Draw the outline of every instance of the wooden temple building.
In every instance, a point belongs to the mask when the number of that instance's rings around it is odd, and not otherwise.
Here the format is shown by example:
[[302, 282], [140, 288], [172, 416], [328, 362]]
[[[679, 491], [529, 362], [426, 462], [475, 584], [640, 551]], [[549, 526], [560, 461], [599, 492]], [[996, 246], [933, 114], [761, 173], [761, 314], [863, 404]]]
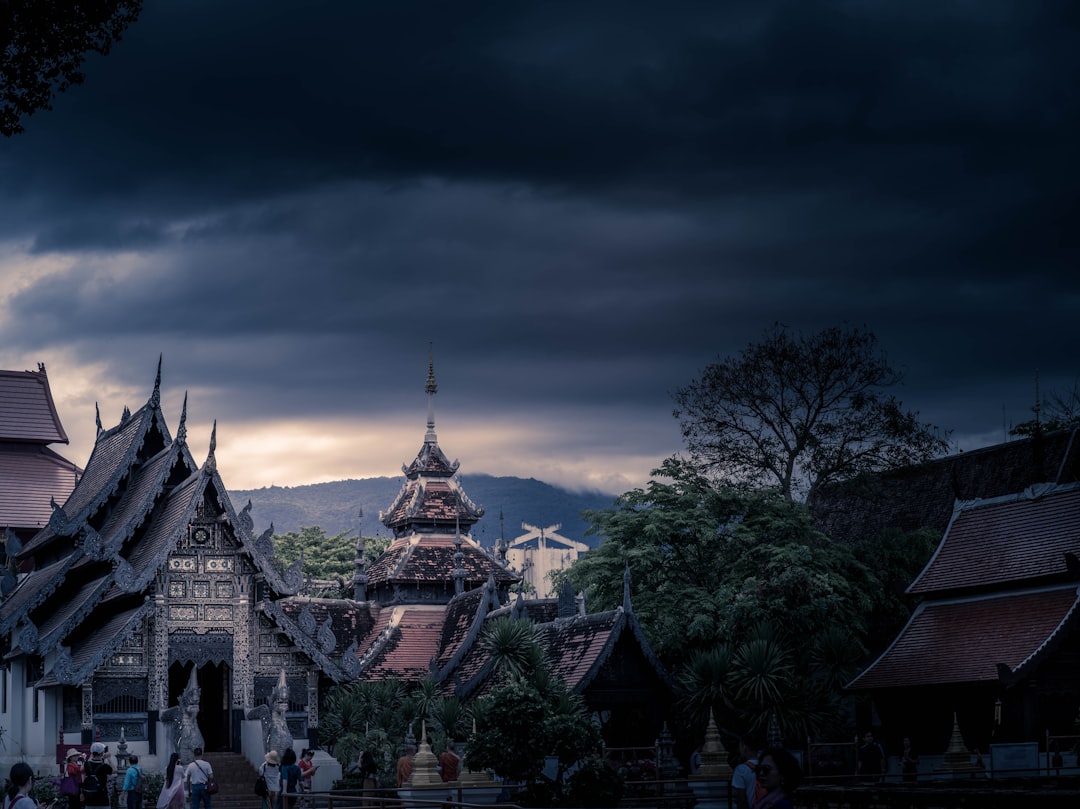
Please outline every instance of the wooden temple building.
[[[318, 746], [319, 700], [332, 685], [359, 679], [436, 679], [443, 692], [466, 698], [482, 692], [492, 665], [478, 642], [485, 623], [503, 614], [537, 623], [554, 669], [623, 742], [651, 745], [670, 709], [671, 681], [649, 648], [631, 609], [628, 580], [623, 608], [588, 616], [569, 592], [556, 599], [511, 600], [509, 589], [521, 579], [499, 558], [483, 550], [468, 533], [484, 512], [466, 496], [435, 435], [433, 398], [437, 387], [429, 364], [427, 432], [417, 457], [404, 469], [405, 485], [381, 518], [395, 537], [387, 550], [368, 567], [359, 544], [351, 599], [325, 599], [306, 596], [299, 561], [285, 571], [273, 564], [272, 527], [256, 538], [249, 505], [237, 512], [228, 496], [215, 460], [216, 423], [203, 464], [196, 463], [188, 444], [185, 399], [174, 436], [161, 409], [161, 363], [148, 402], [106, 430], [98, 419], [96, 442], [83, 472], [64, 461], [69, 478], [54, 481], [41, 496], [52, 505], [39, 526], [20, 526], [21, 536], [9, 531], [5, 549], [21, 573], [0, 604], [0, 724], [6, 729], [0, 769], [20, 758], [43, 770], [56, 766], [58, 751], [77, 743], [123, 741], [151, 770], [163, 765], [175, 742], [169, 718], [194, 673], [201, 692], [198, 724], [207, 749], [241, 751], [252, 761], [262, 760], [264, 736], [248, 713], [270, 702], [282, 676], [288, 688], [287, 722], [295, 747]], [[50, 413], [53, 421], [34, 440], [65, 440], [54, 407], [32, 397], [13, 404], [3, 398], [5, 378], [0, 375], [0, 425], [31, 422], [30, 410]], [[46, 387], [43, 370], [33, 383]]]
[[[848, 538], [872, 541], [872, 532], [890, 523], [908, 530], [927, 528], [943, 533], [931, 560], [906, 590], [919, 604], [898, 636], [847, 687], [849, 691], [871, 696], [889, 749], [898, 749], [902, 736], [910, 736], [917, 751], [942, 751], [951, 737], [954, 714], [967, 747], [985, 750], [993, 743], [1042, 741], [1046, 736], [1075, 735], [1080, 706], [1080, 496], [1077, 430], [1068, 430], [1009, 443], [879, 477], [876, 481], [857, 483]], [[860, 505], [873, 488], [894, 494], [882, 502], [885, 519]], [[837, 521], [844, 500], [833, 490], [826, 515]]]

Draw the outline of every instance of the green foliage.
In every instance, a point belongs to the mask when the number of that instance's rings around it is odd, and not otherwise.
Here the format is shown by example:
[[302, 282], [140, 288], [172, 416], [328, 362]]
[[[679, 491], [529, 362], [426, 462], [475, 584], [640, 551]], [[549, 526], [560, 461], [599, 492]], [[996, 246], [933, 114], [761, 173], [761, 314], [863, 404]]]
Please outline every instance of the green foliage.
[[677, 391], [675, 414], [695, 464], [726, 486], [775, 486], [786, 500], [810, 497], [819, 485], [857, 475], [922, 462], [945, 453], [948, 442], [886, 392], [901, 380], [878, 346], [877, 338], [869, 330], [847, 325], [804, 336], [777, 323], [765, 333], [761, 342], [748, 345], [740, 354], [710, 363], [699, 379]]
[[411, 693], [408, 685], [396, 679], [377, 681], [359, 681], [334, 687], [327, 695], [320, 718], [320, 738], [326, 738], [328, 752], [335, 756], [346, 772], [356, 763], [361, 750], [370, 750], [380, 768], [379, 776], [382, 783], [394, 783], [393, 769], [400, 754], [404, 738], [411, 725], [421, 716], [417, 707], [418, 701]]
[[[499, 775], [528, 785], [527, 794], [519, 799], [528, 803], [531, 797], [545, 806], [562, 799], [567, 769], [600, 746], [600, 731], [592, 722], [581, 697], [570, 692], [561, 680], [551, 675], [530, 622], [501, 618], [485, 630], [480, 642], [493, 656], [499, 685], [488, 695], [475, 700], [470, 707], [477, 731], [470, 738], [464, 755], [470, 769], [491, 769]], [[553, 782], [547, 785], [542, 774], [545, 756], [556, 756], [559, 764], [558, 772]]]
[[645, 489], [636, 489], [620, 497], [613, 509], [589, 513], [598, 531], [610, 537], [603, 546], [586, 554], [560, 576], [586, 592], [593, 610], [610, 609], [623, 602], [623, 569], [632, 568], [632, 607], [657, 652], [678, 678], [684, 719], [695, 729], [703, 728], [710, 710], [739, 729], [763, 730], [774, 713], [788, 739], [822, 735], [844, 720], [839, 707], [839, 690], [864, 662], [868, 640], [888, 642], [906, 619], [910, 609], [901, 592], [932, 553], [934, 542], [928, 534], [887, 534], [878, 542], [856, 547], [831, 541], [814, 527], [806, 507], [769, 491], [743, 492], [715, 488], [691, 463], [668, 458]]
[[[355, 573], [356, 538], [345, 532], [330, 537], [318, 526], [303, 527], [297, 532], [290, 532], [273, 536], [275, 563], [282, 569], [287, 568], [304, 553], [303, 575], [316, 579], [350, 581]], [[390, 537], [365, 537], [364, 557], [369, 564], [389, 546]]]
[[101, 0], [91, 3], [77, 3], [60, 0], [4, 0], [0, 5], [0, 134], [9, 136], [23, 131], [21, 120], [39, 110], [50, 109], [55, 94], [84, 81], [82, 66], [87, 53], [107, 54], [129, 24], [137, 20], [143, 5], [142, 0]]

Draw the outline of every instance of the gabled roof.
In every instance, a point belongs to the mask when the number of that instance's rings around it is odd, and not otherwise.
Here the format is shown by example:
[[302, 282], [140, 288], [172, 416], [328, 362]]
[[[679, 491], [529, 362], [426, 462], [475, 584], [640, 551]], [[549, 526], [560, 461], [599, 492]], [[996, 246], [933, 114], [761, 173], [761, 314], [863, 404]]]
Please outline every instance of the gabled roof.
[[958, 505], [952, 521], [929, 563], [908, 588], [909, 593], [919, 595], [954, 592], [974, 588], [985, 590], [1026, 582], [1031, 583], [1069, 576], [1066, 553], [1080, 558], [1080, 483], [1062, 486], [1047, 485], [1030, 488], [1019, 494]]
[[1076, 619], [1080, 595], [1077, 584], [1063, 586], [927, 602], [918, 607], [901, 633], [881, 656], [846, 687], [852, 690], [863, 690], [963, 683], [1004, 681], [1008, 685], [1036, 667], [1041, 657]]
[[39, 365], [39, 371], [10, 371], [0, 370], [0, 441], [27, 442], [40, 444], [59, 443], [68, 443], [68, 438], [63, 428], [55, 407], [43, 365]]
[[958, 454], [919, 465], [888, 472], [864, 476], [822, 488], [809, 505], [815, 522], [830, 538], [852, 542], [871, 540], [887, 527], [908, 531], [927, 529], [941, 536], [951, 519], [955, 502], [999, 497], [1021, 491], [1034, 484], [1047, 483], [1064, 484], [1080, 480], [1080, 438], [1076, 429], [1052, 432]]

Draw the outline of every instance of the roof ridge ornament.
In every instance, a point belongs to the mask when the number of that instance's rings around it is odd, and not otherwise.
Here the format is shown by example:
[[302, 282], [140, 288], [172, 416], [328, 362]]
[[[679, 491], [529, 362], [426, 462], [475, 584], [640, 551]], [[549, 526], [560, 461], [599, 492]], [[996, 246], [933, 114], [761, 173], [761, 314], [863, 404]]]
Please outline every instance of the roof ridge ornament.
[[211, 473], [212, 472], [216, 471], [216, 460], [215, 456], [216, 448], [216, 418], [213, 423], [207, 459], [205, 465]]
[[176, 436], [176, 443], [182, 446], [186, 444], [187, 436], [187, 428], [186, 424], [188, 399], [188, 392], [185, 391], [182, 407], [182, 410]]
[[153, 392], [150, 398], [150, 403], [152, 407], [156, 408], [160, 406], [160, 393], [161, 375], [163, 354], [159, 354], [159, 358]]
[[429, 342], [429, 365], [427, 378], [425, 386], [425, 391], [428, 397], [428, 408], [427, 431], [425, 438], [425, 443], [437, 443], [435, 430], [434, 409], [434, 397], [438, 390], [437, 383], [435, 377], [433, 363], [433, 350]]
[[626, 562], [623, 580], [624, 585], [623, 592], [623, 610], [626, 615], [632, 614], [631, 593], [630, 589], [631, 575], [629, 562]]
[[96, 432], [96, 436], [100, 436], [103, 431], [103, 427], [100, 414], [100, 410], [99, 403], [95, 400], [95, 416]]

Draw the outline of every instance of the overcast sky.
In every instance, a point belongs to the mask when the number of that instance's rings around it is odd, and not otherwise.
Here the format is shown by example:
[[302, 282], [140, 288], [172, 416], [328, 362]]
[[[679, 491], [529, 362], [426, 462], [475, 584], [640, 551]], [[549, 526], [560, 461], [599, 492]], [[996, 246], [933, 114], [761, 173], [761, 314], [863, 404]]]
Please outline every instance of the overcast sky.
[[149, 0], [141, 18], [108, 57], [89, 60], [87, 81], [26, 121], [26, 133], [0, 141], [0, 368], [23, 369], [45, 361], [75, 462], [86, 463], [93, 437], [95, 400], [107, 427], [147, 400], [161, 353], [165, 409], [174, 432], [184, 391], [189, 391], [189, 439], [197, 459], [204, 457], [212, 419], [218, 419], [218, 465], [230, 489], [396, 474], [423, 441], [428, 344], [434, 345], [439, 442], [470, 473], [511, 474], [616, 493], [646, 482], [649, 471], [682, 446], [670, 396], [716, 358], [738, 351], [776, 321], [807, 331], [847, 322], [868, 326], [906, 377], [898, 397], [968, 449], [1002, 440], [1005, 425], [1029, 419], [1036, 368], [1044, 391], [1076, 379], [1080, 275], [1080, 7], [1074, 2], [810, 2], [361, 2], [357, 0]]

